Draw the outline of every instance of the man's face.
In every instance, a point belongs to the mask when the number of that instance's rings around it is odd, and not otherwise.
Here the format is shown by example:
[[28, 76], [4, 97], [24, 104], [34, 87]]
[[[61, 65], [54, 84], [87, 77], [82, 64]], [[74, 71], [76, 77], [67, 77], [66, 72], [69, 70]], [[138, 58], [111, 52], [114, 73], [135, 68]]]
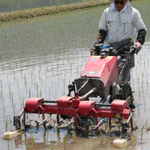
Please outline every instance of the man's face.
[[115, 5], [118, 11], [121, 11], [125, 6], [127, 2], [127, 0], [114, 0]]

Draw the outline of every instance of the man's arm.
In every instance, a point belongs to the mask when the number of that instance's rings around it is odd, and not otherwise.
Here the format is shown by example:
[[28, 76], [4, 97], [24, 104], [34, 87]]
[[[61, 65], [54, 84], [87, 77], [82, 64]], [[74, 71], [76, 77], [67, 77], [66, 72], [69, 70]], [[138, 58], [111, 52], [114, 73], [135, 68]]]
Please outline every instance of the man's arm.
[[102, 15], [100, 19], [99, 25], [99, 29], [98, 40], [100, 43], [103, 43], [105, 39], [107, 30], [107, 16], [106, 18], [107, 15], [106, 14], [108, 13], [108, 9], [110, 8], [108, 8], [104, 10]]
[[146, 31], [145, 29], [142, 29], [138, 31], [138, 34], [136, 42], [134, 45], [136, 48], [136, 52], [138, 55], [138, 53], [141, 49], [143, 44], [144, 44], [145, 41]]
[[136, 43], [133, 45], [137, 47], [136, 53], [137, 53], [141, 50], [142, 46], [143, 45], [145, 41], [146, 31], [147, 30], [145, 25], [138, 10], [134, 9], [133, 12], [134, 10], [133, 21], [134, 25], [136, 29], [138, 32], [138, 34], [136, 42]]
[[146, 31], [145, 29], [142, 29], [138, 32], [137, 41], [138, 42], [142, 45], [143, 45], [145, 41]]

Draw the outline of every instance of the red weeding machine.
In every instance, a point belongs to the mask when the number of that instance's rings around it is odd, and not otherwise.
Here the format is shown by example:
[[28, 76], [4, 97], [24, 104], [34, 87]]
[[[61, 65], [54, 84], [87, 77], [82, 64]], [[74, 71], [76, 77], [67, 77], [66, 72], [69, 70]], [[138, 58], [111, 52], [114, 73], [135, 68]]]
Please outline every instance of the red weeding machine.
[[[121, 135], [123, 135], [126, 128], [129, 127], [129, 122], [131, 122], [131, 129], [133, 132], [132, 115], [132, 109], [134, 108], [133, 101], [132, 91], [129, 82], [122, 81], [122, 73], [130, 56], [134, 53], [135, 49], [133, 46], [128, 53], [128, 57], [124, 60], [121, 56], [117, 54], [116, 50], [111, 47], [109, 48], [100, 50], [101, 45], [97, 45], [91, 55], [85, 68], [80, 78], [74, 80], [68, 87], [69, 92], [67, 96], [62, 96], [55, 101], [49, 101], [42, 98], [31, 98], [27, 100], [24, 108], [20, 115], [14, 116], [14, 124], [18, 130], [21, 125], [20, 119], [22, 114], [23, 116], [22, 124], [26, 129], [26, 113], [31, 113], [42, 114], [43, 121], [37, 125], [43, 124], [46, 129], [46, 120], [45, 114], [50, 114], [48, 115], [57, 114], [57, 122], [60, 126], [60, 118], [65, 119], [73, 120], [72, 122], [75, 127], [77, 132], [81, 128], [87, 131], [90, 125], [90, 120], [92, 120], [94, 127], [94, 131], [99, 131], [99, 127], [102, 123], [105, 118], [107, 118], [111, 129], [111, 122], [114, 118], [118, 119], [122, 126]], [[97, 46], [99, 50], [97, 55]], [[72, 97], [71, 95], [72, 91], [74, 93]], [[124, 121], [126, 118], [126, 122]]]

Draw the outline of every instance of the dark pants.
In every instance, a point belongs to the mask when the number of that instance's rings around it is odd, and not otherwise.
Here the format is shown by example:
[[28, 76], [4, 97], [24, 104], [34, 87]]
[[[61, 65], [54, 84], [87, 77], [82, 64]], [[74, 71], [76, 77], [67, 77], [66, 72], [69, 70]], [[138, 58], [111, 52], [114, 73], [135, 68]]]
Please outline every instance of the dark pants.
[[123, 77], [122, 81], [126, 81], [124, 82], [130, 81], [131, 78], [130, 73], [130, 68], [125, 68], [123, 72]]

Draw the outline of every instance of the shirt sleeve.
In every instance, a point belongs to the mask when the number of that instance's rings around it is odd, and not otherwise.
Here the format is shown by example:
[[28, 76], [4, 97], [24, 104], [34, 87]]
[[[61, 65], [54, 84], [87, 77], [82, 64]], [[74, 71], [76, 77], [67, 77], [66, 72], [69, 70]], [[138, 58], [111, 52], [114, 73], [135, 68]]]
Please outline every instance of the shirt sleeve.
[[141, 31], [139, 30], [143, 29], [147, 30], [142, 18], [138, 10], [134, 9], [133, 12], [133, 23], [137, 31]]
[[107, 18], [106, 17], [107, 9], [105, 9], [101, 17], [99, 24], [99, 29], [101, 29], [105, 31], [107, 31]]

